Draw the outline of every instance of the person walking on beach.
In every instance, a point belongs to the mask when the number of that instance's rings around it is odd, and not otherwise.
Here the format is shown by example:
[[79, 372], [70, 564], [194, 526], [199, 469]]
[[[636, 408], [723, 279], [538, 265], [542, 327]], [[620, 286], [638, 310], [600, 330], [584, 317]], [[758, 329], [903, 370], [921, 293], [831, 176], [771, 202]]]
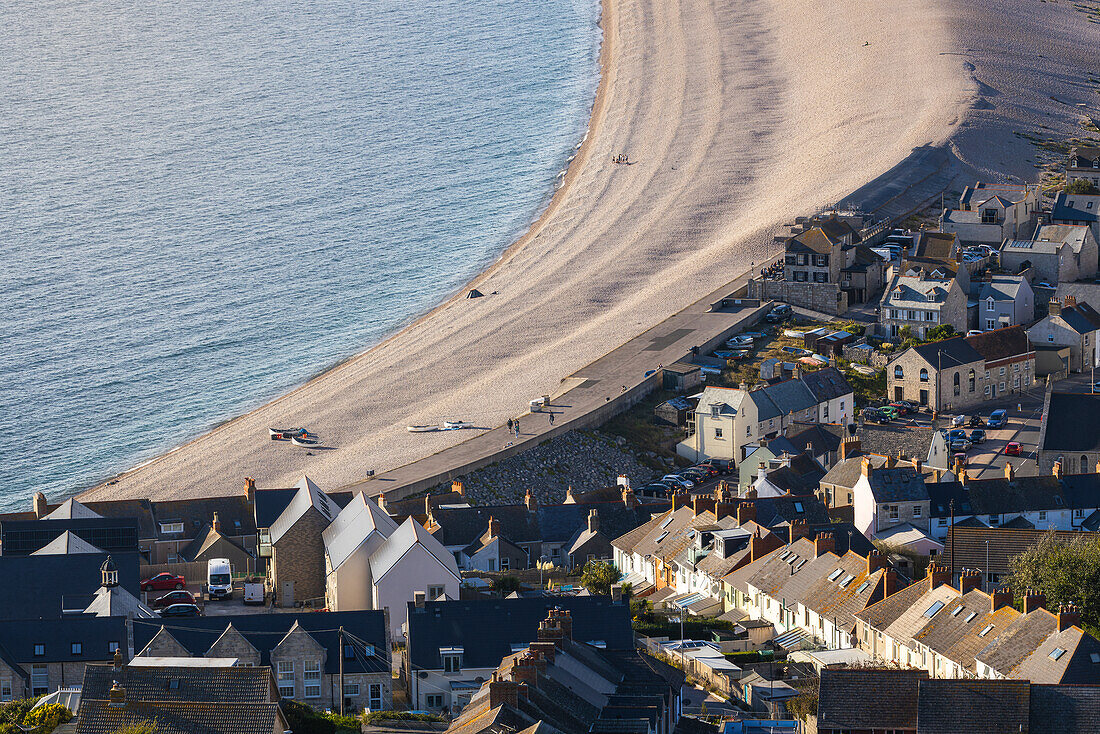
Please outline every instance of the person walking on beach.
[[510, 418], [509, 418], [507, 422], [507, 428], [509, 433], [513, 433], [514, 424], [514, 420]]
[[513, 426], [514, 428], [515, 437], [518, 439], [520, 435], [520, 423], [518, 419], [516, 419]]
[[553, 412], [549, 412], [549, 423], [551, 426], [554, 425], [554, 416]]

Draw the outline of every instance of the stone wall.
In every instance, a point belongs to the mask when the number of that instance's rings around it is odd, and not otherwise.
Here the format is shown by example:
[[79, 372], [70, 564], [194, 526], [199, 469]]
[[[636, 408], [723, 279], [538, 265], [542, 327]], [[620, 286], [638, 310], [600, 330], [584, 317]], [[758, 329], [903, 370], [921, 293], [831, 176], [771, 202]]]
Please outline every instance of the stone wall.
[[848, 297], [837, 283], [822, 283], [778, 281], [756, 279], [749, 281], [749, 295], [762, 301], [772, 300], [785, 302], [792, 305], [828, 314], [837, 315], [845, 313], [849, 309]]
[[322, 533], [328, 523], [316, 509], [309, 509], [273, 546], [272, 573], [277, 601], [282, 602], [283, 584], [293, 581], [295, 602], [313, 599], [323, 599], [325, 594], [325, 558]]
[[849, 361], [868, 365], [877, 369], [881, 369], [885, 367], [890, 359], [890, 355], [872, 349], [858, 348], [867, 346], [867, 342], [866, 338], [861, 338], [856, 341], [842, 347], [842, 354], [843, 358]]

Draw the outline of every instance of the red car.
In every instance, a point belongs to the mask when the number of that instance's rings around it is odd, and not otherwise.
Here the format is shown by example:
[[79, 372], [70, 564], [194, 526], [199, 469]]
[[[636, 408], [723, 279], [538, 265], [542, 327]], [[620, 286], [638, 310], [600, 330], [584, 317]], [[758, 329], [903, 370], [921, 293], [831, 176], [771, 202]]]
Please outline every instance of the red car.
[[1006, 456], [1021, 456], [1021, 445], [1017, 442], [1009, 442], [1005, 447], [1004, 452]]
[[175, 590], [184, 589], [186, 582], [184, 577], [164, 572], [141, 582], [140, 587], [143, 591], [177, 589]]
[[888, 405], [898, 410], [899, 415], [903, 416], [908, 414], [912, 412], [910, 407], [907, 403], [899, 402], [892, 402]]
[[174, 604], [195, 604], [195, 600], [191, 593], [185, 590], [174, 590], [166, 594], [155, 599], [152, 604], [153, 608], [162, 608]]

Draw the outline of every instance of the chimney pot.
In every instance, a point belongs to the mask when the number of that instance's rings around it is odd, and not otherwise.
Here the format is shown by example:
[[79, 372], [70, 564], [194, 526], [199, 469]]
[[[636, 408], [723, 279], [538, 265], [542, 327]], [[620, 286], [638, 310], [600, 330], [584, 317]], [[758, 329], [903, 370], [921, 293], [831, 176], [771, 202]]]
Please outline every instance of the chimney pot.
[[960, 575], [959, 588], [961, 595], [980, 588], [982, 583], [982, 578], [980, 573], [970, 569], [964, 569]]
[[1035, 611], [1046, 606], [1046, 599], [1045, 594], [1031, 589], [1026, 589], [1023, 600], [1023, 610], [1025, 614]]
[[856, 456], [861, 453], [861, 440], [856, 437], [853, 436], [843, 439], [840, 448], [840, 459], [843, 460]]
[[952, 574], [949, 568], [943, 566], [939, 566], [935, 564], [931, 564], [928, 569], [929, 589], [933, 590], [944, 584], [950, 583]]
[[1079, 624], [1080, 620], [1080, 613], [1077, 607], [1071, 604], [1060, 605], [1057, 615], [1057, 625], [1059, 631], [1063, 631], [1072, 626]]
[[1063, 300], [1063, 309], [1076, 308], [1077, 305], [1075, 296], [1066, 295]]
[[40, 519], [47, 514], [47, 503], [45, 495], [42, 492], [38, 491], [33, 494], [33, 509], [36, 519]]
[[591, 509], [587, 519], [588, 529], [590, 533], [594, 533], [598, 532], [599, 524], [599, 516], [596, 509]]
[[458, 480], [454, 480], [452, 483], [452, 491], [460, 495], [464, 496], [464, 483]]
[[815, 557], [819, 557], [828, 552], [835, 552], [835, 539], [832, 533], [819, 533], [815, 539]]
[[754, 502], [742, 502], [737, 505], [736, 514], [737, 524], [740, 526], [756, 519], [756, 507]]
[[696, 516], [700, 515], [707, 511], [713, 511], [715, 507], [715, 502], [713, 497], [699, 496], [695, 496], [692, 501], [693, 511]]

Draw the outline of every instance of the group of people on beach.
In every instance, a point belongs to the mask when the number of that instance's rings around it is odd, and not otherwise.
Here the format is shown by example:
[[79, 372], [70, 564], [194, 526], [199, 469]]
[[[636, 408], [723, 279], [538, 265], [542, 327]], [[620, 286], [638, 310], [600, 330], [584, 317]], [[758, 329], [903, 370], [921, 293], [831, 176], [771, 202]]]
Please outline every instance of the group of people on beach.
[[614, 163], [619, 164], [629, 164], [629, 160], [627, 154], [616, 154], [612, 159]]
[[[520, 435], [520, 423], [519, 419], [515, 419], [509, 418], [507, 422], [507, 428], [509, 432], [514, 435], [514, 437], [518, 439]], [[551, 426], [554, 425], [555, 419], [553, 411], [548, 411], [548, 421]]]

